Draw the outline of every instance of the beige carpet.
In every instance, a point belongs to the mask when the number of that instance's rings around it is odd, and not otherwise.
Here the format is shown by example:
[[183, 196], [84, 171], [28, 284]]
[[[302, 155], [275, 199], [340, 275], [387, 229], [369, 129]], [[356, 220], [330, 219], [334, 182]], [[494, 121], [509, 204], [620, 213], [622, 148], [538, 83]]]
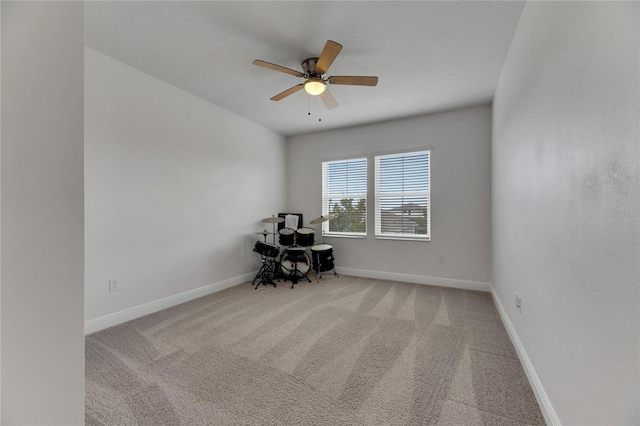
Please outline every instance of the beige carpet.
[[469, 425], [475, 424], [498, 425], [544, 424], [544, 420], [515, 351], [500, 320], [490, 295], [486, 293], [326, 274], [320, 283], [300, 282], [293, 290], [287, 282], [276, 287], [261, 286], [256, 290], [248, 283], [87, 336], [86, 341], [86, 425], [409, 425], [432, 424]]

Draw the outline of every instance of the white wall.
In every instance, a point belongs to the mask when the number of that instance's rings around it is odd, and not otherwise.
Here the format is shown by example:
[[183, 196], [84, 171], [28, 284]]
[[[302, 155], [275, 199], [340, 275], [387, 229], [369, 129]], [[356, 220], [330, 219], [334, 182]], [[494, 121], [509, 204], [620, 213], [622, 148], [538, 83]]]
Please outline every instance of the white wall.
[[[85, 319], [91, 320], [208, 285], [240, 277], [259, 268], [259, 256], [251, 250], [258, 237], [252, 233], [265, 228], [260, 219], [283, 210], [286, 192], [285, 170], [286, 140], [282, 136], [123, 64], [87, 47], [85, 59], [85, 110], [86, 260]], [[108, 292], [108, 278], [119, 278], [121, 290]]]
[[[495, 289], [561, 424], [639, 424], [639, 285], [640, 281], [639, 220], [638, 47], [638, 2], [527, 2], [500, 79], [494, 102], [493, 131], [493, 279]], [[515, 293], [522, 295], [522, 314], [514, 308]]]
[[[491, 277], [490, 166], [491, 106], [481, 106], [471, 108], [353, 128], [306, 135], [291, 138], [289, 142], [289, 187], [288, 210], [304, 214], [305, 224], [321, 214], [321, 161], [367, 155], [370, 159], [368, 214], [368, 235], [367, 239], [327, 238], [327, 243], [333, 244], [336, 265], [349, 273], [362, 275], [404, 279], [408, 281], [486, 289]], [[431, 242], [376, 240], [373, 236], [373, 155], [426, 146], [432, 147], [431, 169], [432, 237]], [[438, 264], [438, 255], [445, 255], [445, 264]], [[320, 225], [316, 229], [316, 242], [320, 237]]]
[[1, 81], [2, 87], [1, 195], [2, 215], [1, 231], [2, 333], [2, 424], [81, 425], [84, 421], [83, 247], [83, 8], [83, 2], [10, 2], [2, 1]]

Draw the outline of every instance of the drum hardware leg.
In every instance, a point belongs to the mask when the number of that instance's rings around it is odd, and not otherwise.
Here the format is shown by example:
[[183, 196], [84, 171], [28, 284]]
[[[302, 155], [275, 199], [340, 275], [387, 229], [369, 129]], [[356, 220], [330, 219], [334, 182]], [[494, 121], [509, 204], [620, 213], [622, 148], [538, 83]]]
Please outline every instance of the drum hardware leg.
[[302, 273], [302, 277], [306, 278], [310, 284], [312, 281], [308, 276], [308, 272], [306, 273]]
[[266, 263], [263, 263], [257, 274], [254, 278], [251, 285], [254, 286], [259, 277], [261, 279], [255, 287], [257, 290], [257, 288], [262, 281], [263, 278], [265, 273], [265, 269], [267, 268]]
[[280, 282], [280, 278], [282, 274], [281, 275], [280, 268], [280, 262], [275, 261], [275, 259], [274, 258], [273, 265], [273, 278]]
[[[269, 273], [272, 272], [273, 263], [273, 259], [268, 259], [264, 256], [261, 255], [262, 265], [256, 276], [252, 282], [252, 287], [255, 283], [255, 287], [256, 290], [260, 284], [265, 285], [270, 284], [275, 287], [278, 285], [269, 277]], [[257, 279], [260, 278], [260, 281], [256, 284]]]
[[[312, 268], [316, 274], [316, 281], [318, 284], [321, 277], [321, 269], [322, 271], [320, 260], [318, 255], [312, 250], [311, 252], [312, 256]], [[318, 268], [316, 271], [314, 268], [316, 263], [316, 259], [317, 259]]]
[[[335, 269], [335, 258], [332, 256], [325, 260], [332, 261], [327, 263], [327, 266], [333, 265], [332, 269], [326, 271], [324, 268], [323, 258], [321, 257], [320, 252], [317, 253], [312, 250], [312, 261], [313, 267], [317, 277], [317, 283], [322, 277], [322, 272], [332, 271], [336, 277], [337, 276], [339, 279], [339, 275]], [[317, 270], [315, 270], [316, 264], [317, 262]]]
[[292, 256], [292, 260], [291, 262], [293, 265], [293, 269], [289, 270], [289, 269], [285, 267], [283, 267], [289, 271], [289, 273], [285, 275], [283, 273], [283, 279], [286, 281], [291, 281], [292, 283], [291, 288], [293, 289], [295, 285], [298, 281], [298, 275], [297, 277], [298, 272], [297, 261], [296, 256]]
[[331, 259], [333, 260], [333, 264], [334, 266], [332, 270], [335, 276], [338, 276], [336, 277], [340, 278], [338, 273], [336, 272], [335, 267], [335, 258]]
[[286, 281], [291, 280], [292, 284], [291, 288], [293, 289], [296, 284], [297, 284], [299, 279], [306, 278], [309, 283], [313, 281], [308, 277], [308, 273], [302, 272], [298, 267], [298, 260], [299, 262], [298, 256], [303, 256], [298, 254], [292, 254], [291, 262], [293, 265], [293, 269], [284, 268], [290, 272], [286, 275], [283, 275], [283, 279]]
[[302, 273], [302, 276], [307, 279], [310, 284], [312, 281], [308, 276], [308, 272], [306, 273]]
[[[304, 273], [299, 270], [297, 265], [297, 261], [295, 262], [294, 263], [294, 267], [292, 271], [289, 275], [289, 277], [292, 277], [292, 284], [291, 288], [294, 289], [294, 285], [298, 283], [298, 279], [307, 278], [308, 282], [312, 282], [312, 281], [308, 276], [308, 272]], [[302, 276], [298, 277], [298, 273], [302, 274], [300, 275]]]
[[253, 286], [258, 278], [262, 278], [261, 277], [264, 271], [265, 265], [264, 259], [263, 259], [261, 267], [258, 272], [256, 276], [254, 278], [251, 285]]
[[[301, 272], [302, 276], [301, 279], [302, 277], [306, 278], [309, 283], [313, 282], [312, 281], [308, 276], [309, 271], [312, 270], [312, 262], [310, 262], [309, 267], [309, 268], [305, 274], [305, 272]], [[296, 263], [296, 270], [297, 268], [297, 261]], [[305, 253], [306, 255], [306, 250]]]
[[[316, 271], [317, 279], [317, 283], [322, 277], [322, 263], [319, 263], [318, 266], [319, 271]], [[334, 267], [331, 271], [339, 278], [339, 274], [336, 272], [335, 267], [335, 265]]]
[[[292, 284], [291, 288], [293, 289], [295, 284], [297, 284], [298, 281], [297, 276], [298, 269], [297, 265], [297, 261], [295, 261], [294, 264], [294, 268], [291, 274], [292, 276]], [[295, 256], [294, 259], [296, 259]]]
[[277, 279], [279, 283], [279, 279], [277, 275], [276, 265], [277, 265], [275, 258], [271, 258], [267, 260], [269, 267], [268, 274], [267, 272], [267, 277], [269, 284], [271, 284], [275, 287], [276, 287], [276, 283], [272, 279]]
[[[322, 277], [322, 273], [319, 271], [316, 272], [317, 278], [317, 283]], [[336, 272], [335, 267], [331, 270], [334, 274], [334, 275], [340, 278], [338, 273]], [[322, 265], [322, 264], [319, 264], [319, 268], [321, 271]]]
[[293, 269], [290, 270], [290, 269], [285, 266], [283, 266], [281, 261], [281, 269], [286, 269], [287, 273], [284, 272], [284, 270], [281, 270], [281, 275], [284, 281], [291, 281], [292, 283], [292, 288], [295, 288], [293, 287], [297, 282], [297, 270], [298, 270], [295, 256], [294, 256], [292, 261], [289, 262], [293, 263]]
[[298, 280], [298, 267], [297, 256], [294, 256], [293, 258], [294, 260], [293, 265], [294, 263], [294, 267], [290, 275], [292, 278], [292, 284], [291, 288], [293, 289], [295, 284], [297, 284]]

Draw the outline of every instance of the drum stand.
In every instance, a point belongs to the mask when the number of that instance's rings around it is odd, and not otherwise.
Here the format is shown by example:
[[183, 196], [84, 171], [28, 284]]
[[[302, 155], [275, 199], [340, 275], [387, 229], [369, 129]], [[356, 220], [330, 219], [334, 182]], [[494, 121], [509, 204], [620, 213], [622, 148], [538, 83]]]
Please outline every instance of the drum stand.
[[261, 254], [262, 265], [252, 283], [252, 287], [260, 277], [260, 281], [254, 286], [256, 290], [259, 286], [261, 284], [265, 285], [270, 284], [275, 287], [278, 285], [271, 279], [270, 274], [275, 277], [274, 260], [273, 258], [268, 258]]
[[[315, 254], [312, 251], [312, 265], [313, 263], [313, 256], [318, 256], [318, 271], [313, 271], [316, 273], [317, 281], [318, 283], [322, 276], [322, 265], [323, 265], [320, 261], [319, 256]], [[336, 277], [337, 276], [339, 279], [339, 274], [336, 272], [335, 267], [335, 261], [333, 269], [323, 272], [327, 272], [332, 271]]]
[[[318, 271], [313, 271], [316, 272], [317, 280], [318, 283], [321, 278], [322, 278], [322, 272]], [[335, 267], [331, 270], [334, 274], [334, 275], [340, 278], [338, 273], [336, 272]], [[326, 271], [324, 272], [328, 272], [330, 271]]]
[[292, 284], [291, 288], [293, 289], [295, 284], [297, 284], [298, 280], [298, 273], [300, 273], [300, 279], [305, 278], [311, 283], [313, 281], [307, 276], [308, 272], [306, 273], [301, 272], [298, 268], [298, 257], [303, 255], [293, 252], [289, 252], [292, 257], [291, 263], [292, 262], [294, 266], [287, 276], [282, 277], [285, 281], [290, 280]]

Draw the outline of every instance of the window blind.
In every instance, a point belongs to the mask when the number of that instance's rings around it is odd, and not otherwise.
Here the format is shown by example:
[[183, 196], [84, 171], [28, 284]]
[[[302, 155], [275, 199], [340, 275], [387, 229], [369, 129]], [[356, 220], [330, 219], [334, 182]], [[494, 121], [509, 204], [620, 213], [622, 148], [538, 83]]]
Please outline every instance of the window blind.
[[334, 219], [323, 223], [323, 234], [338, 234], [366, 236], [367, 186], [367, 158], [322, 162], [322, 213], [325, 217], [330, 214], [337, 215]]
[[409, 153], [375, 156], [375, 237], [430, 240], [430, 151], [422, 151]]

